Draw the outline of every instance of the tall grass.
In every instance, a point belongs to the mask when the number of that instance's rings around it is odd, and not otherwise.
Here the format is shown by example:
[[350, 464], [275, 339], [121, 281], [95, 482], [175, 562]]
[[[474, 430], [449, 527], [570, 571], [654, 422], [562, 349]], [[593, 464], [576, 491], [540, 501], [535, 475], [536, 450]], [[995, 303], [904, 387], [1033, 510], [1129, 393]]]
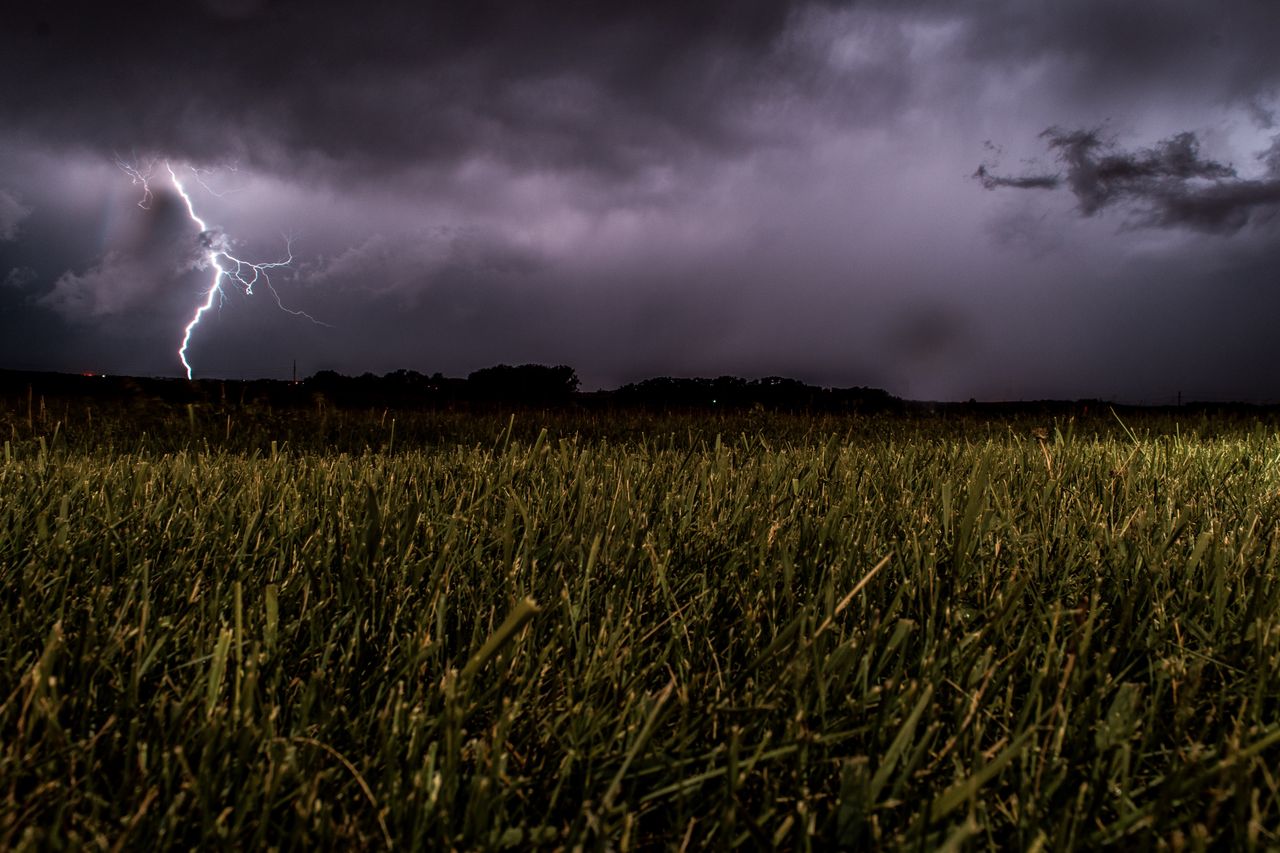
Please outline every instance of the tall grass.
[[100, 413], [98, 431], [13, 425], [0, 473], [0, 847], [189, 847], [198, 845], [412, 847], [775, 845], [788, 847], [994, 845], [1024, 849], [1132, 845], [1268, 847], [1280, 844], [1280, 571], [1280, 438], [1268, 427], [1186, 429], [1169, 421], [1089, 428], [910, 420], [680, 421], [571, 430], [552, 416], [465, 424], [458, 421], [359, 421], [345, 453], [299, 437], [321, 427], [300, 420], [291, 439], [268, 440], [277, 423], [234, 424], [221, 439], [200, 413], [179, 415], [148, 442]]

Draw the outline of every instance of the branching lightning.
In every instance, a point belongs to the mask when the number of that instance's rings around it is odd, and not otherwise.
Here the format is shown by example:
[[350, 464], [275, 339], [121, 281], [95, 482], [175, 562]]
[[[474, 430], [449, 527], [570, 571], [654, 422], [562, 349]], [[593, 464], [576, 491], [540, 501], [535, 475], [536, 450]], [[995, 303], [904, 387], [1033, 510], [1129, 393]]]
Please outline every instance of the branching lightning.
[[[164, 167], [174, 188], [184, 202], [189, 217], [199, 229], [201, 256], [196, 265], [202, 269], [213, 268], [212, 280], [203, 302], [198, 305], [186, 326], [177, 353], [189, 380], [194, 372], [186, 354], [194, 331], [208, 311], [225, 299], [224, 284], [229, 283], [239, 288], [247, 295], [253, 295], [255, 285], [264, 284], [271, 293], [278, 307], [287, 313], [307, 319], [319, 325], [327, 325], [303, 311], [291, 309], [284, 305], [270, 278], [270, 271], [289, 266], [293, 260], [291, 239], [286, 238], [286, 250], [284, 259], [271, 262], [249, 262], [232, 254], [230, 241], [222, 230], [210, 227], [196, 211], [193, 200], [172, 165], [165, 160]], [[138, 205], [148, 210], [153, 200], [150, 179], [155, 167], [154, 160], [137, 167], [117, 159], [118, 166], [144, 189]], [[189, 166], [195, 181], [204, 186], [204, 171]]]

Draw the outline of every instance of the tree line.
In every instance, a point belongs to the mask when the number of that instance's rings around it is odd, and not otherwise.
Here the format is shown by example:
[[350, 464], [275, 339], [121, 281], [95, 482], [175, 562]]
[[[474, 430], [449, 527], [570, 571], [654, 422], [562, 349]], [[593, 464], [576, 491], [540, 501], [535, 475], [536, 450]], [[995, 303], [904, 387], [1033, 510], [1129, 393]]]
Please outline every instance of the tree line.
[[237, 404], [262, 403], [278, 406], [329, 405], [337, 407], [449, 408], [540, 407], [633, 408], [662, 411], [705, 410], [737, 411], [759, 409], [802, 412], [880, 411], [898, 408], [903, 402], [882, 389], [861, 387], [826, 388], [783, 377], [748, 379], [732, 376], [709, 378], [655, 377], [610, 390], [583, 391], [576, 371], [568, 365], [500, 364], [458, 378], [403, 369], [380, 375], [347, 376], [331, 370], [320, 371], [300, 381], [263, 380], [173, 379], [27, 372], [0, 370], [0, 395], [16, 402], [25, 397], [119, 399], [137, 402], [152, 400], [174, 403], [219, 402]]

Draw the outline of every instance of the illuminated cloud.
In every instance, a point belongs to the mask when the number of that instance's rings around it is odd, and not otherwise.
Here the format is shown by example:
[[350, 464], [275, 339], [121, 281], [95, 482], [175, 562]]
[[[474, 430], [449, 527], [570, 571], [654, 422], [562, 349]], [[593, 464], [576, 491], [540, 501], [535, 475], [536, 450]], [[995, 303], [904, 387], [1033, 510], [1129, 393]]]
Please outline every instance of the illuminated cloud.
[[20, 223], [30, 215], [31, 208], [23, 204], [12, 194], [0, 188], [0, 241], [7, 241], [15, 239], [18, 235]]

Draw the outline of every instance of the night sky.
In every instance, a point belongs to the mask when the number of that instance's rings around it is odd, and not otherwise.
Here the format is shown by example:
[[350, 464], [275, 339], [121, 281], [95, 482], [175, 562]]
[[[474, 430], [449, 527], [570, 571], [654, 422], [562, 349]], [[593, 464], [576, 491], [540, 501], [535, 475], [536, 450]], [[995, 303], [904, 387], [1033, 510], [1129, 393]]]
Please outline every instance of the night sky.
[[[1103, 398], [1156, 403], [1185, 399], [1280, 401], [1280, 4], [1269, 0], [887, 2], [378, 2], [238, 0], [78, 5], [54, 1], [11, 6], [0, 26], [0, 367], [178, 376], [181, 332], [210, 285], [201, 236], [163, 166], [179, 173], [199, 214], [240, 258], [295, 261], [271, 278], [282, 302], [327, 324], [286, 313], [261, 286], [250, 297], [232, 288], [196, 330], [189, 353], [196, 377], [288, 377], [294, 358], [301, 373], [411, 370], [459, 375], [497, 363], [571, 364], [589, 389], [655, 376], [783, 375], [826, 386], [872, 385], [915, 399]], [[150, 200], [121, 165], [150, 171]]]

